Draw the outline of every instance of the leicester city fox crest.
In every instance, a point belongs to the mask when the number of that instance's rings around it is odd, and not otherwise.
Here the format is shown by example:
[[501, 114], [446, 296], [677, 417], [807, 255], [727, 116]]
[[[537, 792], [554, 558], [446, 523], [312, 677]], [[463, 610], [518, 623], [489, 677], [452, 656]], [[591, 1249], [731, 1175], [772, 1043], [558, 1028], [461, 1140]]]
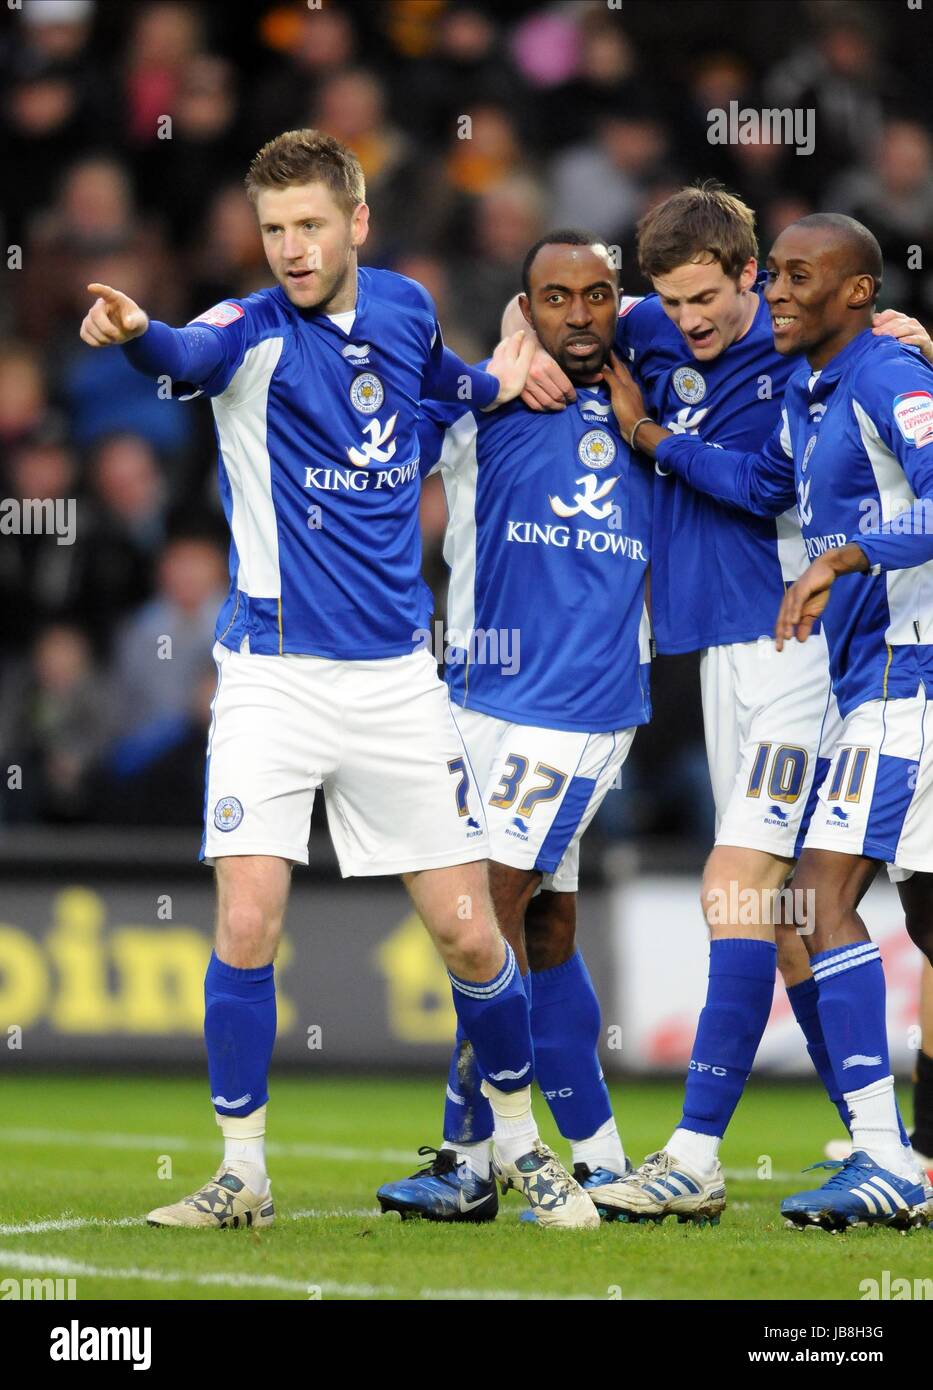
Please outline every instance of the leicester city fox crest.
[[601, 429], [593, 429], [584, 434], [578, 443], [578, 457], [588, 468], [599, 469], [607, 467], [613, 462], [616, 454], [616, 445], [610, 434], [606, 431]]
[[687, 404], [695, 404], [704, 398], [707, 389], [705, 380], [694, 368], [684, 366], [675, 370], [672, 377], [672, 383], [677, 396]]
[[214, 812], [214, 824], [219, 831], [228, 832], [236, 829], [243, 820], [244, 812], [242, 804], [236, 797], [223, 797], [217, 802]]
[[367, 416], [376, 413], [383, 404], [385, 397], [384, 388], [378, 376], [371, 372], [365, 372], [357, 375], [353, 380], [350, 387], [350, 398], [354, 408]]

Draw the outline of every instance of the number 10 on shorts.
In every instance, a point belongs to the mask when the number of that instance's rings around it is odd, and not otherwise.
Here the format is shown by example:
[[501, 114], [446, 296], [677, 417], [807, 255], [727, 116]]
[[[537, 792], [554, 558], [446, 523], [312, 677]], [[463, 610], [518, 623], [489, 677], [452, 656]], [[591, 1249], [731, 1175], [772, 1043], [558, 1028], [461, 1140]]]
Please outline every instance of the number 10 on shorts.
[[750, 797], [759, 797], [767, 780], [767, 795], [774, 801], [792, 803], [798, 799], [804, 783], [808, 762], [807, 750], [798, 746], [786, 745], [775, 746], [770, 743], [759, 743], [753, 763], [746, 795]]

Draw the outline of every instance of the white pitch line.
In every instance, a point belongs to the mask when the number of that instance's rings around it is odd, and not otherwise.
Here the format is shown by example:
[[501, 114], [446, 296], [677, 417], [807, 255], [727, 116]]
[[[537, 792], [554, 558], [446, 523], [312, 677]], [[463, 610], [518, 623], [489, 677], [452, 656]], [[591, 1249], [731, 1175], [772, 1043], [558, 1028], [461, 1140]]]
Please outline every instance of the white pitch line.
[[0, 1225], [0, 1237], [33, 1234], [43, 1234], [49, 1232], [61, 1232], [100, 1226], [111, 1228], [138, 1226], [142, 1223], [142, 1218], [135, 1217], [118, 1219], [102, 1218], [73, 1218], [64, 1217], [17, 1224]]
[[[39, 1234], [103, 1227], [110, 1228], [143, 1227], [146, 1219], [141, 1216], [116, 1219], [101, 1217], [72, 1218], [64, 1216], [16, 1224], [0, 1225], [0, 1237]], [[379, 1208], [364, 1208], [348, 1209], [338, 1208], [333, 1210], [310, 1209], [278, 1214], [278, 1221], [287, 1220], [334, 1218], [368, 1218], [382, 1215]]]
[[[81, 1147], [123, 1150], [164, 1150], [210, 1152], [216, 1148], [217, 1140], [165, 1135], [147, 1135], [113, 1132], [73, 1131], [38, 1128], [0, 1129], [0, 1143], [28, 1145], [50, 1144], [67, 1147]], [[366, 1148], [308, 1143], [284, 1143], [271, 1140], [266, 1143], [266, 1152], [272, 1157], [290, 1157], [352, 1162], [379, 1162], [409, 1164], [418, 1158], [414, 1150], [382, 1148]], [[759, 1178], [759, 1170], [753, 1167], [724, 1169], [725, 1177], [737, 1182]], [[791, 1181], [798, 1175], [790, 1172], [773, 1171], [770, 1180], [781, 1182]]]
[[[397, 1299], [411, 1298], [411, 1294], [388, 1285], [344, 1284], [331, 1281], [295, 1280], [273, 1275], [225, 1272], [194, 1274], [186, 1272], [129, 1267], [121, 1269], [97, 1266], [55, 1255], [36, 1255], [0, 1249], [0, 1267], [64, 1276], [169, 1284], [190, 1283], [200, 1287], [259, 1288], [309, 1295], [309, 1289], [333, 1296], [364, 1299], [381, 1297]], [[412, 1296], [419, 1299], [433, 1300], [500, 1301], [590, 1301], [591, 1296], [539, 1296], [513, 1290], [421, 1289]]]
[[761, 1178], [758, 1168], [749, 1167], [747, 1168], [724, 1168], [724, 1177], [734, 1181], [742, 1181], [759, 1180], [763, 1182], [769, 1180], [777, 1182], [789, 1182], [802, 1175], [789, 1172], [775, 1170], [771, 1172], [768, 1179]]
[[[0, 1129], [0, 1143], [27, 1145], [50, 1144], [60, 1146], [131, 1150], [165, 1150], [207, 1152], [213, 1151], [217, 1145], [217, 1139], [200, 1140], [179, 1136], [83, 1131], [74, 1131], [34, 1128]], [[369, 1149], [311, 1143], [283, 1143], [274, 1141], [266, 1142], [266, 1152], [273, 1157], [292, 1157], [354, 1162], [380, 1161], [390, 1163], [411, 1164], [417, 1157], [415, 1150], [379, 1148]]]

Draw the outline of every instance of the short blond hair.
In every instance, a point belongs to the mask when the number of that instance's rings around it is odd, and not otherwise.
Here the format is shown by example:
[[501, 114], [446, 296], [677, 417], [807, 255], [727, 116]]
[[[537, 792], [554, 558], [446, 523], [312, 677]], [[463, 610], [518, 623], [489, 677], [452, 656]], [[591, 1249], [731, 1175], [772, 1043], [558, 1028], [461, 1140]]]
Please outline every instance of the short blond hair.
[[284, 132], [263, 146], [254, 157], [245, 180], [247, 194], [254, 207], [261, 191], [268, 189], [281, 189], [321, 181], [328, 187], [339, 206], [350, 215], [358, 205], [365, 202], [365, 180], [360, 162], [350, 149], [331, 136], [314, 129], [307, 128]]

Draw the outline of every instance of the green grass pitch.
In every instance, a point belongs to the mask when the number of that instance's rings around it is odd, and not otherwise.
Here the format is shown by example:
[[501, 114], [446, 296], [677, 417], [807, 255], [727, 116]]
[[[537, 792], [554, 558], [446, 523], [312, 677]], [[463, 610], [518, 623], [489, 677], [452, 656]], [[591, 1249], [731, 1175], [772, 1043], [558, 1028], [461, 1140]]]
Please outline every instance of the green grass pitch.
[[[192, 1191], [212, 1174], [221, 1151], [204, 1080], [194, 1078], [14, 1076], [8, 1072], [0, 1084], [0, 1143], [5, 1169], [0, 1219], [0, 1278], [74, 1277], [78, 1299], [389, 1299], [500, 1298], [857, 1300], [865, 1278], [925, 1278], [933, 1274], [933, 1231], [859, 1230], [842, 1236], [786, 1230], [777, 1212], [780, 1198], [811, 1183], [799, 1170], [822, 1157], [825, 1139], [841, 1134], [837, 1117], [817, 1089], [753, 1084], [738, 1111], [723, 1149], [729, 1204], [718, 1228], [694, 1229], [670, 1218], [661, 1226], [604, 1225], [595, 1232], [552, 1232], [519, 1222], [521, 1199], [510, 1193], [495, 1224], [454, 1227], [381, 1218], [373, 1194], [382, 1181], [415, 1170], [417, 1145], [438, 1142], [443, 1085], [426, 1079], [276, 1077], [269, 1109], [269, 1165], [277, 1211], [277, 1226], [262, 1232], [152, 1229], [143, 1223], [146, 1210]], [[680, 1114], [678, 1083], [613, 1086], [614, 1108], [627, 1149], [637, 1162], [666, 1138]], [[535, 1107], [544, 1137], [568, 1157], [540, 1096]]]

